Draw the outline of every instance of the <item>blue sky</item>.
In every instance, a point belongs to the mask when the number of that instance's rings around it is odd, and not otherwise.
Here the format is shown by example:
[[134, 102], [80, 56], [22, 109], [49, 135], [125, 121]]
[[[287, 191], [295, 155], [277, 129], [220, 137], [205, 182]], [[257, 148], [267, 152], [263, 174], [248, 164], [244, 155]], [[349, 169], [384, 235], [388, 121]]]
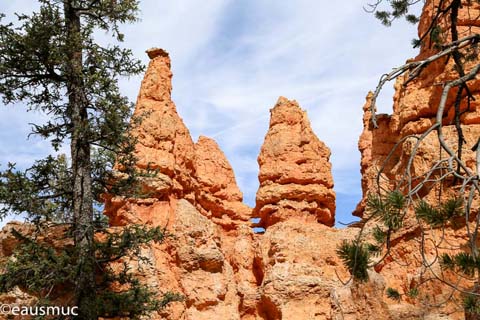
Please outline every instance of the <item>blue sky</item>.
[[[132, 48], [135, 56], [148, 63], [145, 50], [151, 47], [162, 47], [171, 54], [173, 74], [173, 99], [194, 140], [200, 135], [212, 136], [219, 144], [234, 168], [238, 184], [244, 193], [245, 202], [253, 206], [258, 183], [258, 167], [256, 159], [268, 127], [269, 112], [280, 95], [297, 100], [307, 112], [314, 131], [332, 150], [331, 159], [337, 197], [336, 223], [353, 221], [351, 213], [361, 196], [359, 165], [361, 159], [356, 145], [362, 129], [362, 108], [367, 92], [374, 89], [380, 76], [416, 54], [409, 43], [416, 35], [415, 27], [400, 21], [390, 28], [383, 27], [374, 17], [362, 10], [369, 0], [328, 1], [308, 0], [282, 1], [262, 0], [144, 0], [140, 2], [140, 22], [123, 27], [126, 47]], [[29, 124], [45, 117], [37, 113], [26, 113], [22, 105], [4, 106], [0, 104], [0, 163], [17, 162], [20, 167], [25, 167], [35, 159], [50, 153], [49, 144], [35, 138], [27, 139]], [[12, 17], [12, 12], [30, 12], [36, 5], [32, 0], [1, 1], [0, 11]], [[121, 89], [134, 102], [138, 93], [141, 77], [121, 80]], [[378, 106], [380, 112], [391, 112], [393, 84], [379, 97]], [[102, 42], [110, 39], [101, 34]]]

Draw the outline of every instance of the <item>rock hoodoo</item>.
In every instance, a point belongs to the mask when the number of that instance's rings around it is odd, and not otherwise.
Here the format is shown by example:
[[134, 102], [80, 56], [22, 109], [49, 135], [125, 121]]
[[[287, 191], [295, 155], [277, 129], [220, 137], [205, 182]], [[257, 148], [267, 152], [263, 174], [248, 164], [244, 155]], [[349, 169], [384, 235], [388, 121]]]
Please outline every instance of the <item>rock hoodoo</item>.
[[162, 181], [155, 181], [154, 185], [161, 185], [163, 189], [154, 191], [167, 194], [171, 191], [180, 197], [192, 198], [194, 182], [192, 178], [194, 174], [193, 162], [194, 156], [194, 145], [189, 132], [176, 110], [175, 105], [171, 99], [172, 86], [171, 82], [172, 74], [170, 69], [171, 63], [168, 54], [160, 49], [149, 49], [148, 53], [151, 58], [147, 71], [142, 82], [135, 109], [134, 116], [140, 119], [140, 124], [135, 128], [134, 132], [138, 142], [136, 148], [136, 155], [139, 159], [137, 165], [143, 169], [148, 168], [158, 170]]
[[237, 186], [233, 170], [228, 161], [216, 142], [212, 139], [200, 135], [195, 147], [194, 168], [197, 185], [195, 198], [201, 210], [206, 215], [212, 215], [213, 220], [227, 228], [227, 224], [237, 221], [248, 221], [251, 214], [251, 209], [243, 203], [243, 194]]
[[142, 188], [149, 192], [149, 198], [141, 199], [118, 197], [108, 198], [104, 209], [113, 226], [137, 223], [166, 227], [177, 239], [160, 245], [151, 244], [146, 248], [144, 254], [151, 263], [149, 268], [145, 268], [142, 277], [147, 283], [157, 286], [161, 292], [169, 290], [183, 294], [187, 299], [182, 303], [175, 303], [154, 318], [159, 319], [238, 319], [239, 315], [255, 314], [257, 309], [256, 279], [253, 270], [254, 253], [252, 244], [254, 236], [250, 224], [251, 209], [242, 202], [242, 194], [237, 185], [231, 166], [214, 140], [201, 136], [198, 142], [194, 143], [171, 98], [171, 83], [170, 58], [163, 49], [152, 49], [147, 51], [151, 60], [141, 86], [134, 115], [142, 119], [133, 131], [137, 139], [136, 154], [139, 160], [137, 164], [140, 169], [153, 169], [158, 172], [151, 177], [142, 179]]
[[[259, 159], [260, 169], [256, 213], [262, 217], [262, 225], [268, 227], [265, 235], [254, 235], [250, 221], [252, 210], [242, 202], [242, 194], [237, 185], [232, 168], [215, 141], [202, 135], [194, 144], [170, 97], [171, 85], [170, 59], [164, 50], [149, 50], [151, 61], [140, 91], [135, 114], [145, 118], [134, 131], [139, 141], [136, 152], [140, 159], [139, 168], [156, 168], [160, 173], [143, 181], [145, 187], [153, 196], [148, 199], [111, 198], [107, 203], [105, 213], [110, 216], [112, 225], [135, 223], [167, 226], [177, 239], [160, 245], [151, 245], [145, 248], [145, 254], [153, 265], [142, 274], [143, 279], [164, 291], [168, 290], [185, 294], [186, 302], [173, 304], [156, 317], [160, 319], [252, 319], [321, 319], [339, 313], [338, 299], [348, 300], [351, 294], [364, 295], [351, 286], [340, 292], [334, 290], [340, 283], [336, 274], [348, 279], [348, 274], [335, 254], [337, 244], [344, 239], [353, 239], [354, 230], [344, 232], [330, 228], [334, 221], [335, 197], [329, 160], [330, 150], [313, 133], [306, 114], [295, 102], [281, 97], [271, 112], [271, 122]], [[341, 312], [354, 315], [358, 308], [379, 308], [386, 313], [385, 304], [367, 306], [364, 301], [359, 304], [353, 302]], [[377, 284], [373, 291], [383, 290]]]
[[[244, 204], [231, 166], [216, 141], [202, 136], [194, 143], [171, 98], [171, 82], [170, 59], [166, 51], [155, 48], [146, 51], [151, 60], [141, 86], [134, 114], [143, 120], [132, 124], [138, 143], [135, 151], [139, 169], [155, 169], [158, 173], [142, 180], [142, 188], [148, 192], [149, 198], [135, 198], [106, 196], [105, 210], [114, 231], [130, 223], [164, 227], [176, 237], [161, 244], [151, 243], [141, 250], [147, 262], [132, 262], [132, 271], [161, 294], [168, 291], [184, 294], [185, 301], [171, 303], [166, 309], [153, 313], [149, 319], [188, 320], [246, 320], [433, 319], [462, 319], [464, 313], [454, 304], [431, 307], [449, 299], [450, 291], [440, 284], [425, 284], [426, 295], [411, 299], [404, 293], [425, 279], [426, 272], [419, 261], [418, 224], [410, 223], [404, 232], [391, 233], [392, 244], [391, 251], [374, 270], [369, 270], [369, 282], [348, 281], [351, 276], [336, 254], [341, 241], [353, 241], [359, 232], [357, 228], [333, 229], [335, 213], [335, 196], [329, 158], [331, 150], [313, 133], [305, 111], [301, 110], [297, 102], [281, 97], [271, 111], [270, 125], [258, 159], [260, 170], [256, 206], [253, 210]], [[364, 108], [364, 129], [360, 141], [363, 199], [354, 213], [364, 217], [366, 194], [375, 188], [374, 177], [394, 145], [409, 134], [422, 134], [432, 123], [442, 86], [431, 85], [444, 82], [454, 77], [452, 61], [442, 60], [427, 67], [417, 79], [405, 85], [405, 76], [397, 81], [392, 115], [377, 115], [378, 129], [371, 128], [370, 93]], [[480, 99], [476, 98], [468, 109], [464, 105], [461, 121], [466, 141], [463, 159], [470, 168], [474, 166], [473, 154], [469, 149], [480, 135]], [[401, 143], [383, 170], [389, 181], [397, 181], [412, 150], [412, 145], [408, 139]], [[421, 175], [438, 157], [438, 146], [434, 137], [429, 136], [418, 150], [419, 157], [413, 160], [412, 174]], [[27, 232], [31, 226], [12, 222], [0, 232], [0, 259], [7, 259], [17, 244], [12, 233], [14, 226]], [[458, 18], [461, 32], [479, 32], [480, 28], [467, 18], [480, 12], [478, 4], [465, 1]], [[13, 294], [0, 295], [0, 303], [34, 304], [35, 298], [18, 288]], [[437, 1], [428, 0], [425, 6], [418, 32], [424, 32]], [[456, 230], [448, 227], [442, 235], [449, 243], [460, 244], [466, 237]], [[444, 126], [444, 135], [455, 143], [455, 130], [448, 112]], [[386, 297], [385, 291], [387, 287], [400, 288], [405, 299], [394, 301]], [[260, 217], [265, 234], [253, 234], [250, 217]], [[479, 97], [480, 83], [478, 79], [473, 81], [470, 90], [475, 97]], [[417, 59], [422, 59], [431, 48], [423, 47]], [[435, 252], [426, 244], [426, 255], [434, 256]], [[365, 234], [374, 226], [366, 222]], [[449, 99], [450, 110], [454, 99]]]
[[256, 196], [256, 207], [254, 211], [255, 216], [261, 218], [260, 225], [266, 228], [278, 222], [294, 218], [300, 218], [304, 220], [319, 222], [329, 226], [334, 225], [335, 205], [335, 194], [333, 190], [333, 181], [329, 159], [330, 151], [328, 147], [318, 139], [311, 128], [306, 112], [301, 109], [296, 101], [291, 101], [281, 96], [271, 111], [270, 126], [258, 158], [260, 168], [259, 177], [260, 186]]

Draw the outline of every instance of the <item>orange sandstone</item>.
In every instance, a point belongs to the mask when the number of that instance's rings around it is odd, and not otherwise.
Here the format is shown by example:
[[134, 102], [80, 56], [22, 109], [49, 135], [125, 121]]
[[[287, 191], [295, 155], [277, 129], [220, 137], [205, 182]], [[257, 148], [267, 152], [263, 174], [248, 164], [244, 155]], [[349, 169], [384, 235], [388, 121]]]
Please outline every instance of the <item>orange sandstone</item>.
[[316, 137], [311, 127], [305, 111], [301, 110], [297, 102], [280, 97], [271, 112], [270, 126], [258, 158], [260, 169], [259, 178], [260, 186], [256, 196], [256, 207], [253, 215], [261, 218], [260, 225], [266, 228], [278, 222], [295, 217], [308, 221], [315, 221], [330, 226], [334, 224], [335, 206], [335, 196], [331, 171], [331, 165], [329, 161], [330, 151], [328, 147]]

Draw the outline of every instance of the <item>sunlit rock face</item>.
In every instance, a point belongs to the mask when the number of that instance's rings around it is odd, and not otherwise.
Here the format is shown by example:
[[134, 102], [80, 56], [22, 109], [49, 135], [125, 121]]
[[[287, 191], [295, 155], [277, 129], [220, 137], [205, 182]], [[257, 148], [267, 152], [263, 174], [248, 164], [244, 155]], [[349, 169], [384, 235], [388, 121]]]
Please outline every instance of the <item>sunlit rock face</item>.
[[152, 169], [158, 171], [154, 176], [142, 179], [142, 190], [147, 191], [150, 198], [142, 199], [119, 197], [107, 197], [105, 212], [109, 217], [111, 225], [125, 225], [137, 223], [164, 227], [176, 237], [160, 245], [152, 244], [145, 248], [145, 255], [149, 258], [151, 267], [145, 268], [142, 276], [145, 281], [158, 287], [159, 293], [169, 291], [182, 293], [186, 301], [174, 303], [152, 318], [181, 319], [239, 319], [241, 314], [256, 314], [256, 280], [253, 271], [253, 232], [250, 226], [251, 209], [242, 202], [243, 196], [236, 183], [232, 168], [215, 141], [206, 137], [200, 137], [198, 142], [194, 143], [171, 98], [171, 83], [170, 58], [163, 49], [151, 49], [147, 52], [151, 60], [141, 86], [134, 115], [142, 119], [133, 129], [137, 142], [136, 151], [138, 169]]
[[[366, 202], [368, 193], [376, 193], [381, 186], [384, 190], [397, 188], [408, 174], [413, 177], [411, 187], [415, 188], [440, 158], [446, 158], [446, 151], [441, 151], [436, 129], [426, 135], [422, 143], [417, 145], [418, 137], [427, 132], [435, 123], [442, 92], [445, 84], [459, 77], [452, 57], [445, 56], [430, 64], [420, 72], [417, 77], [409, 81], [412, 71], [408, 71], [397, 79], [394, 85], [394, 92], [392, 114], [382, 114], [375, 116], [379, 128], [373, 128], [370, 106], [373, 94], [369, 93], [366, 98], [363, 121], [364, 129], [360, 137], [358, 146], [361, 153], [361, 165], [363, 197], [353, 214], [360, 217], [367, 218]], [[447, 248], [463, 248], [466, 242], [467, 236], [465, 227], [454, 229], [451, 224], [444, 230], [432, 230], [427, 235], [433, 239], [441, 239], [448, 244], [439, 249], [434, 247], [431, 240], [426, 240], [424, 246], [419, 247], [420, 225], [413, 212], [408, 211], [402, 230], [391, 235], [391, 255], [375, 268], [384, 277], [387, 287], [400, 288], [402, 292], [407, 292], [421, 281], [443, 273], [437, 263], [429, 270], [420, 262], [424, 259], [434, 261]], [[414, 299], [403, 299], [397, 302], [387, 301], [391, 311], [414, 316], [431, 318], [464, 319], [462, 308], [455, 304], [456, 294], [446, 285], [438, 281], [426, 281], [421, 290], [425, 295]], [[468, 93], [464, 90], [462, 97], [460, 122], [464, 138], [462, 149], [462, 159], [471, 172], [476, 172], [475, 163], [475, 154], [471, 149], [480, 135], [480, 82], [478, 76], [467, 84], [474, 99], [467, 103], [465, 98]], [[434, 181], [441, 176], [440, 172], [434, 172], [430, 181], [423, 185], [418, 192], [419, 197], [431, 203], [442, 202], [454, 196], [459, 189], [450, 177], [441, 189]], [[442, 134], [448, 146], [457, 154], [458, 148], [458, 132], [455, 126], [454, 115], [454, 105], [458, 91], [456, 88], [451, 90], [447, 97], [442, 123]], [[480, 32], [478, 21], [480, 7], [478, 3], [463, 1], [458, 14], [459, 38]], [[425, 3], [418, 29], [419, 38], [426, 33], [437, 10], [439, 1], [430, 0]], [[426, 36], [418, 56], [408, 61], [421, 61], [439, 51]], [[479, 61], [478, 57], [465, 63], [464, 68], [467, 74]], [[450, 24], [445, 20], [439, 22], [442, 30], [450, 30]], [[478, 208], [480, 202], [475, 197], [473, 209]], [[449, 281], [457, 284], [459, 279], [453, 276]], [[442, 39], [446, 42], [451, 40], [450, 33]], [[374, 223], [367, 223], [366, 229], [370, 231]], [[436, 307], [432, 307], [433, 301], [437, 301]], [[463, 48], [462, 53], [467, 54]]]
[[[443, 89], [443, 85], [458, 77], [453, 58], [446, 56], [428, 65], [414, 80], [407, 82], [411, 74], [407, 72], [395, 81], [392, 114], [377, 115], [378, 128], [373, 129], [371, 120], [372, 116], [370, 109], [371, 93], [367, 95], [364, 111], [363, 123], [364, 129], [359, 141], [359, 149], [362, 155], [361, 166], [363, 198], [353, 214], [360, 217], [364, 214], [366, 195], [371, 190], [376, 190], [375, 178], [381, 165], [385, 167], [383, 172], [386, 178], [392, 181], [399, 181], [404, 172], [413, 149], [415, 139], [407, 139], [399, 145], [391, 155], [388, 162], [384, 162], [395, 144], [409, 135], [421, 135], [434, 124]], [[470, 103], [465, 102], [466, 90], [462, 95], [463, 102], [460, 106], [461, 115], [460, 119], [465, 140], [462, 153], [463, 159], [467, 166], [473, 170], [475, 166], [475, 156], [471, 149], [476, 142], [480, 132], [480, 104], [479, 99], [471, 99]], [[419, 146], [418, 156], [413, 161], [411, 176], [420, 176], [431, 168], [434, 162], [439, 159], [439, 146], [435, 130], [427, 138], [424, 143]], [[480, 6], [477, 2], [463, 1], [458, 16], [458, 37], [460, 38], [480, 32], [480, 26], [477, 19], [472, 19], [480, 14]], [[452, 89], [447, 100], [443, 122], [445, 139], [455, 152], [458, 139], [454, 123], [454, 106], [457, 93], [457, 89]], [[421, 38], [428, 30], [431, 24], [432, 17], [436, 14], [439, 0], [428, 0], [425, 4], [418, 27], [418, 34]], [[408, 61], [420, 61], [425, 59], [438, 51], [427, 36], [416, 58]], [[478, 96], [480, 91], [480, 82], [478, 78], [469, 82], [469, 90], [474, 98]], [[478, 58], [465, 63], [464, 68], [467, 74], [478, 62]], [[449, 30], [450, 26], [446, 20], [440, 21], [442, 30]], [[451, 40], [450, 33], [446, 32], [445, 43]]]
[[[139, 169], [153, 168], [158, 170], [158, 174], [142, 181], [144, 190], [150, 191], [151, 197], [147, 199], [109, 197], [105, 209], [112, 225], [124, 225], [135, 223], [166, 227], [176, 237], [160, 245], [152, 244], [145, 248], [144, 254], [150, 261], [150, 267], [144, 267], [141, 276], [144, 281], [158, 287], [159, 293], [167, 291], [179, 292], [185, 296], [185, 301], [173, 303], [166, 309], [151, 317], [161, 319], [328, 319], [340, 314], [356, 314], [359, 308], [386, 311], [386, 305], [381, 301], [368, 302], [360, 287], [351, 285], [337, 291], [341, 285], [340, 276], [346, 280], [349, 275], [334, 251], [343, 239], [353, 239], [356, 230], [337, 230], [329, 227], [334, 224], [335, 196], [329, 160], [330, 150], [314, 135], [306, 114], [295, 102], [281, 97], [271, 112], [271, 122], [259, 157], [261, 185], [257, 194], [255, 213], [242, 202], [242, 194], [236, 183], [232, 168], [216, 141], [202, 136], [194, 144], [170, 97], [171, 85], [170, 59], [163, 49], [149, 50], [151, 61], [141, 87], [135, 114], [143, 116], [144, 120], [134, 129], [138, 142], [136, 153], [140, 160]], [[249, 219], [260, 214], [262, 223], [267, 229], [265, 234], [254, 234]], [[372, 292], [382, 291], [382, 281], [374, 284], [363, 286]], [[347, 301], [353, 296], [362, 296], [360, 303]]]
[[330, 226], [334, 225], [335, 207], [335, 194], [333, 190], [333, 181], [329, 159], [331, 150], [321, 141], [317, 137], [312, 130], [306, 112], [301, 109], [297, 102], [280, 97], [271, 112], [270, 126], [258, 157], [258, 161], [260, 169], [259, 178], [260, 186], [256, 196], [256, 207], [253, 214], [261, 219], [260, 225], [266, 228], [278, 222], [294, 219], [321, 223]]
[[[137, 143], [135, 152], [140, 170], [154, 169], [157, 174], [141, 180], [141, 189], [148, 194], [148, 198], [105, 196], [105, 213], [110, 219], [112, 233], [131, 223], [163, 227], [173, 236], [161, 244], [152, 243], [141, 248], [145, 261], [128, 261], [133, 272], [144, 282], [156, 289], [160, 297], [166, 291], [181, 293], [186, 298], [150, 315], [148, 319], [191, 320], [235, 320], [440, 319], [462, 319], [463, 314], [456, 305], [448, 304], [439, 308], [434, 306], [448, 298], [450, 291], [438, 284], [424, 286], [429, 298], [393, 300], [387, 298], [384, 291], [390, 286], [403, 292], [423, 280], [419, 254], [418, 231], [412, 221], [404, 232], [393, 235], [391, 254], [369, 273], [369, 281], [362, 283], [353, 281], [336, 252], [341, 242], [356, 239], [359, 228], [334, 229], [335, 201], [329, 149], [312, 131], [307, 115], [295, 101], [280, 97], [271, 112], [270, 125], [258, 158], [260, 184], [253, 209], [245, 205], [232, 168], [218, 144], [212, 139], [201, 136], [197, 142], [193, 141], [171, 98], [171, 81], [170, 58], [163, 49], [152, 49], [147, 51], [151, 60], [141, 86], [135, 113], [142, 121], [132, 124]], [[370, 95], [364, 108], [364, 129], [358, 145], [361, 152], [362, 187], [364, 195], [375, 189], [374, 176], [394, 145], [407, 134], [422, 134], [432, 123], [441, 90], [431, 84], [444, 82], [455, 76], [450, 62], [444, 60], [427, 68], [418, 79], [403, 87], [405, 77], [397, 81], [392, 115], [380, 115], [377, 119], [379, 129], [371, 128]], [[472, 152], [467, 150], [480, 135], [480, 113], [477, 98], [461, 117], [466, 141], [464, 158], [469, 168], [474, 166]], [[412, 172], [419, 175], [437, 158], [438, 146], [434, 136], [429, 136], [419, 150], [420, 157], [413, 160]], [[28, 234], [33, 230], [30, 226], [11, 222], [0, 232], [0, 260], [8, 259], [18, 242], [12, 234], [12, 227]], [[412, 144], [406, 139], [385, 169], [385, 175], [391, 179], [397, 179], [412, 149]], [[36, 298], [20, 287], [12, 293], [0, 295], [0, 303], [32, 304]], [[461, 9], [461, 30], [470, 23], [465, 12], [478, 12], [479, 6], [473, 2]], [[461, 244], [465, 237], [460, 231], [448, 229], [444, 235], [452, 243]], [[428, 0], [420, 24], [420, 34], [428, 23], [433, 2]], [[455, 142], [455, 130], [449, 122], [452, 116], [448, 113], [444, 133], [449, 141]], [[259, 217], [264, 234], [253, 233], [251, 217]], [[42, 238], [56, 246], [64, 246], [53, 231]], [[365, 196], [354, 214], [365, 217]], [[425, 253], [433, 257], [436, 249], [426, 244]], [[422, 59], [432, 48], [423, 47], [417, 59]], [[478, 84], [476, 79], [471, 86], [472, 93], [478, 97]], [[366, 223], [366, 234], [373, 225]]]

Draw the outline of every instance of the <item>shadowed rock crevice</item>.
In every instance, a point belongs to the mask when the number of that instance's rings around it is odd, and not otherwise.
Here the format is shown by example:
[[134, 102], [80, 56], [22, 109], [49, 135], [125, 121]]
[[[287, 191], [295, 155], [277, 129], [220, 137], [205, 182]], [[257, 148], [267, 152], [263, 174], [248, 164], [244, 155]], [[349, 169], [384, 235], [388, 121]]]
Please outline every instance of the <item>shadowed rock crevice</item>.
[[278, 320], [282, 319], [282, 314], [280, 309], [271, 301], [269, 297], [264, 296], [263, 295], [259, 306], [259, 315], [261, 319], [268, 320]]

